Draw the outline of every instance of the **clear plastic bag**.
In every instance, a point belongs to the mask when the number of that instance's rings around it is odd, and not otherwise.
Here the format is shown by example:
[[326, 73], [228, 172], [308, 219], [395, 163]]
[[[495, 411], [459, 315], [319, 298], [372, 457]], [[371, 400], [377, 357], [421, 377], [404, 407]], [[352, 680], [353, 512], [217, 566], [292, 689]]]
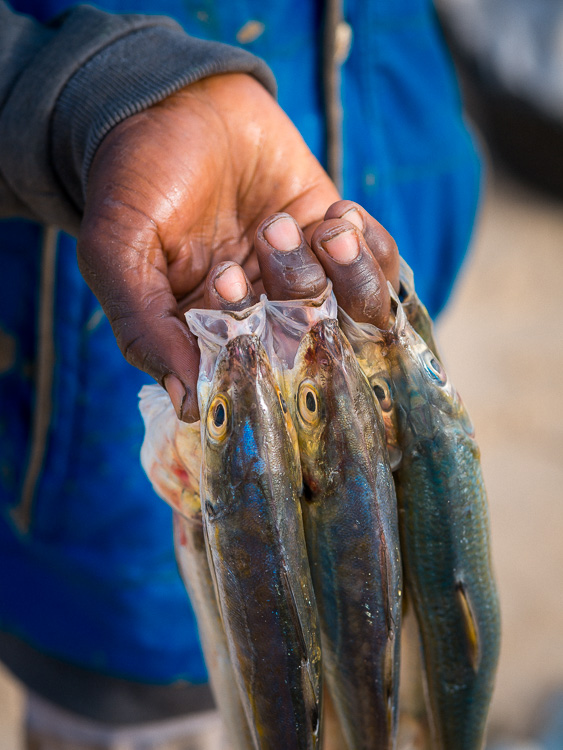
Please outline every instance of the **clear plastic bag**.
[[218, 356], [223, 347], [230, 341], [241, 335], [248, 334], [263, 337], [266, 325], [265, 296], [257, 304], [240, 312], [217, 310], [191, 309], [185, 315], [189, 328], [197, 338], [201, 356], [198, 380], [198, 399], [200, 414], [205, 414], [210, 385], [212, 381]]
[[144, 386], [141, 390], [139, 406], [145, 425], [145, 433], [141, 451], [141, 463], [156, 493], [181, 515], [192, 520], [201, 518], [199, 491], [201, 460], [200, 423], [189, 424], [179, 421], [166, 391], [157, 384]]
[[436, 341], [432, 320], [426, 308], [416, 293], [413, 272], [409, 265], [401, 257], [400, 262], [400, 281], [401, 287], [399, 297], [406, 317], [413, 328], [424, 341], [429, 348], [441, 362], [441, 358]]
[[338, 306], [332, 290], [332, 284], [329, 280], [327, 287], [318, 297], [304, 300], [270, 301], [263, 295], [262, 300], [265, 304], [268, 323], [265, 333], [264, 344], [273, 368], [278, 372], [292, 368], [296, 352], [303, 337], [318, 321], [337, 317]]

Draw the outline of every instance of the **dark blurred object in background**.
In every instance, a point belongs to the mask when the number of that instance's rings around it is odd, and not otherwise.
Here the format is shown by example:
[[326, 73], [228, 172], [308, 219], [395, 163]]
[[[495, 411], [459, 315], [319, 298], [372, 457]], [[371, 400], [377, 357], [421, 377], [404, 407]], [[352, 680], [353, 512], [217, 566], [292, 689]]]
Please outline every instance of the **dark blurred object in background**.
[[492, 152], [519, 176], [559, 197], [563, 197], [563, 3], [559, 0], [435, 0], [446, 36], [458, 68], [468, 113], [480, 130]]

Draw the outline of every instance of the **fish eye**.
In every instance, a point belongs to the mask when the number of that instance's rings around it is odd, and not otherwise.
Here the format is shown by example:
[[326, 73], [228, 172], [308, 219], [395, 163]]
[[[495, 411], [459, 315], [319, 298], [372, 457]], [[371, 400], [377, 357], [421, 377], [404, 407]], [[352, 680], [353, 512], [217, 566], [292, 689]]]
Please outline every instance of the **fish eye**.
[[319, 399], [317, 390], [311, 381], [305, 380], [300, 384], [298, 395], [298, 406], [299, 414], [306, 423], [312, 425], [318, 421], [319, 417]]
[[390, 391], [388, 383], [383, 379], [375, 380], [372, 385], [373, 391], [380, 404], [382, 411], [390, 411], [392, 407], [392, 403]]
[[208, 410], [207, 419], [207, 427], [209, 436], [216, 441], [222, 441], [226, 435], [228, 427], [229, 408], [227, 400], [224, 395], [219, 394], [213, 399]]
[[422, 358], [425, 369], [431, 378], [444, 385], [447, 381], [447, 376], [440, 362], [428, 348], [423, 354]]

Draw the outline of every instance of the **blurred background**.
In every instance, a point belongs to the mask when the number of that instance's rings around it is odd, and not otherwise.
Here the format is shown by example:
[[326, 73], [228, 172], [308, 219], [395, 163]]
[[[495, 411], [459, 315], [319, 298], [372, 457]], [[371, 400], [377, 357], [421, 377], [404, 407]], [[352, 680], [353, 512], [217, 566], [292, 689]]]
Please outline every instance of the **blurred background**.
[[[451, 377], [461, 393], [476, 426], [491, 509], [493, 554], [503, 613], [503, 642], [497, 685], [490, 716], [489, 743], [496, 750], [561, 750], [563, 744], [563, 415], [563, 299], [560, 286], [563, 279], [563, 2], [554, 0], [439, 0], [437, 5], [459, 69], [468, 115], [478, 128], [488, 163], [486, 186], [473, 246], [451, 301], [437, 326], [439, 343]], [[20, 725], [24, 701], [20, 688], [0, 665], [0, 750], [21, 750]]]

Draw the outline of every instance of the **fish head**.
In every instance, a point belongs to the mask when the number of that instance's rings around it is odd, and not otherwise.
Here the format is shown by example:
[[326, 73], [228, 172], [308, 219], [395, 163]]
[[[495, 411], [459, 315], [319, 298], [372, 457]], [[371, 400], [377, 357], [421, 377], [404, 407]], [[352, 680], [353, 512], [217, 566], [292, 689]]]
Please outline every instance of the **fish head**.
[[370, 452], [384, 450], [383, 426], [373, 392], [362, 371], [350, 345], [334, 319], [326, 319], [317, 323], [303, 338], [296, 356], [293, 371], [293, 406], [304, 480], [307, 490], [313, 493], [323, 493], [349, 469], [351, 455], [356, 464]]
[[361, 367], [367, 378], [379, 405], [385, 429], [385, 436], [391, 469], [395, 470], [401, 462], [402, 452], [400, 446], [393, 384], [389, 371], [387, 359], [388, 347], [386, 340], [383, 336], [380, 340], [372, 338], [363, 341], [357, 346], [356, 355]]
[[243, 503], [248, 489], [269, 481], [269, 477], [283, 475], [300, 489], [301, 483], [295, 428], [282, 394], [274, 378], [268, 357], [258, 336], [243, 334], [228, 342], [218, 357], [205, 413], [202, 445], [204, 456], [204, 480], [212, 498], [204, 510], [210, 519], [216, 519], [235, 510]]
[[397, 406], [397, 418], [404, 436], [422, 437], [433, 439], [440, 424], [459, 425], [468, 436], [474, 437], [474, 428], [462, 400], [440, 361], [423, 340], [414, 330], [399, 307], [394, 325], [388, 335], [388, 361], [392, 379], [392, 396]]

